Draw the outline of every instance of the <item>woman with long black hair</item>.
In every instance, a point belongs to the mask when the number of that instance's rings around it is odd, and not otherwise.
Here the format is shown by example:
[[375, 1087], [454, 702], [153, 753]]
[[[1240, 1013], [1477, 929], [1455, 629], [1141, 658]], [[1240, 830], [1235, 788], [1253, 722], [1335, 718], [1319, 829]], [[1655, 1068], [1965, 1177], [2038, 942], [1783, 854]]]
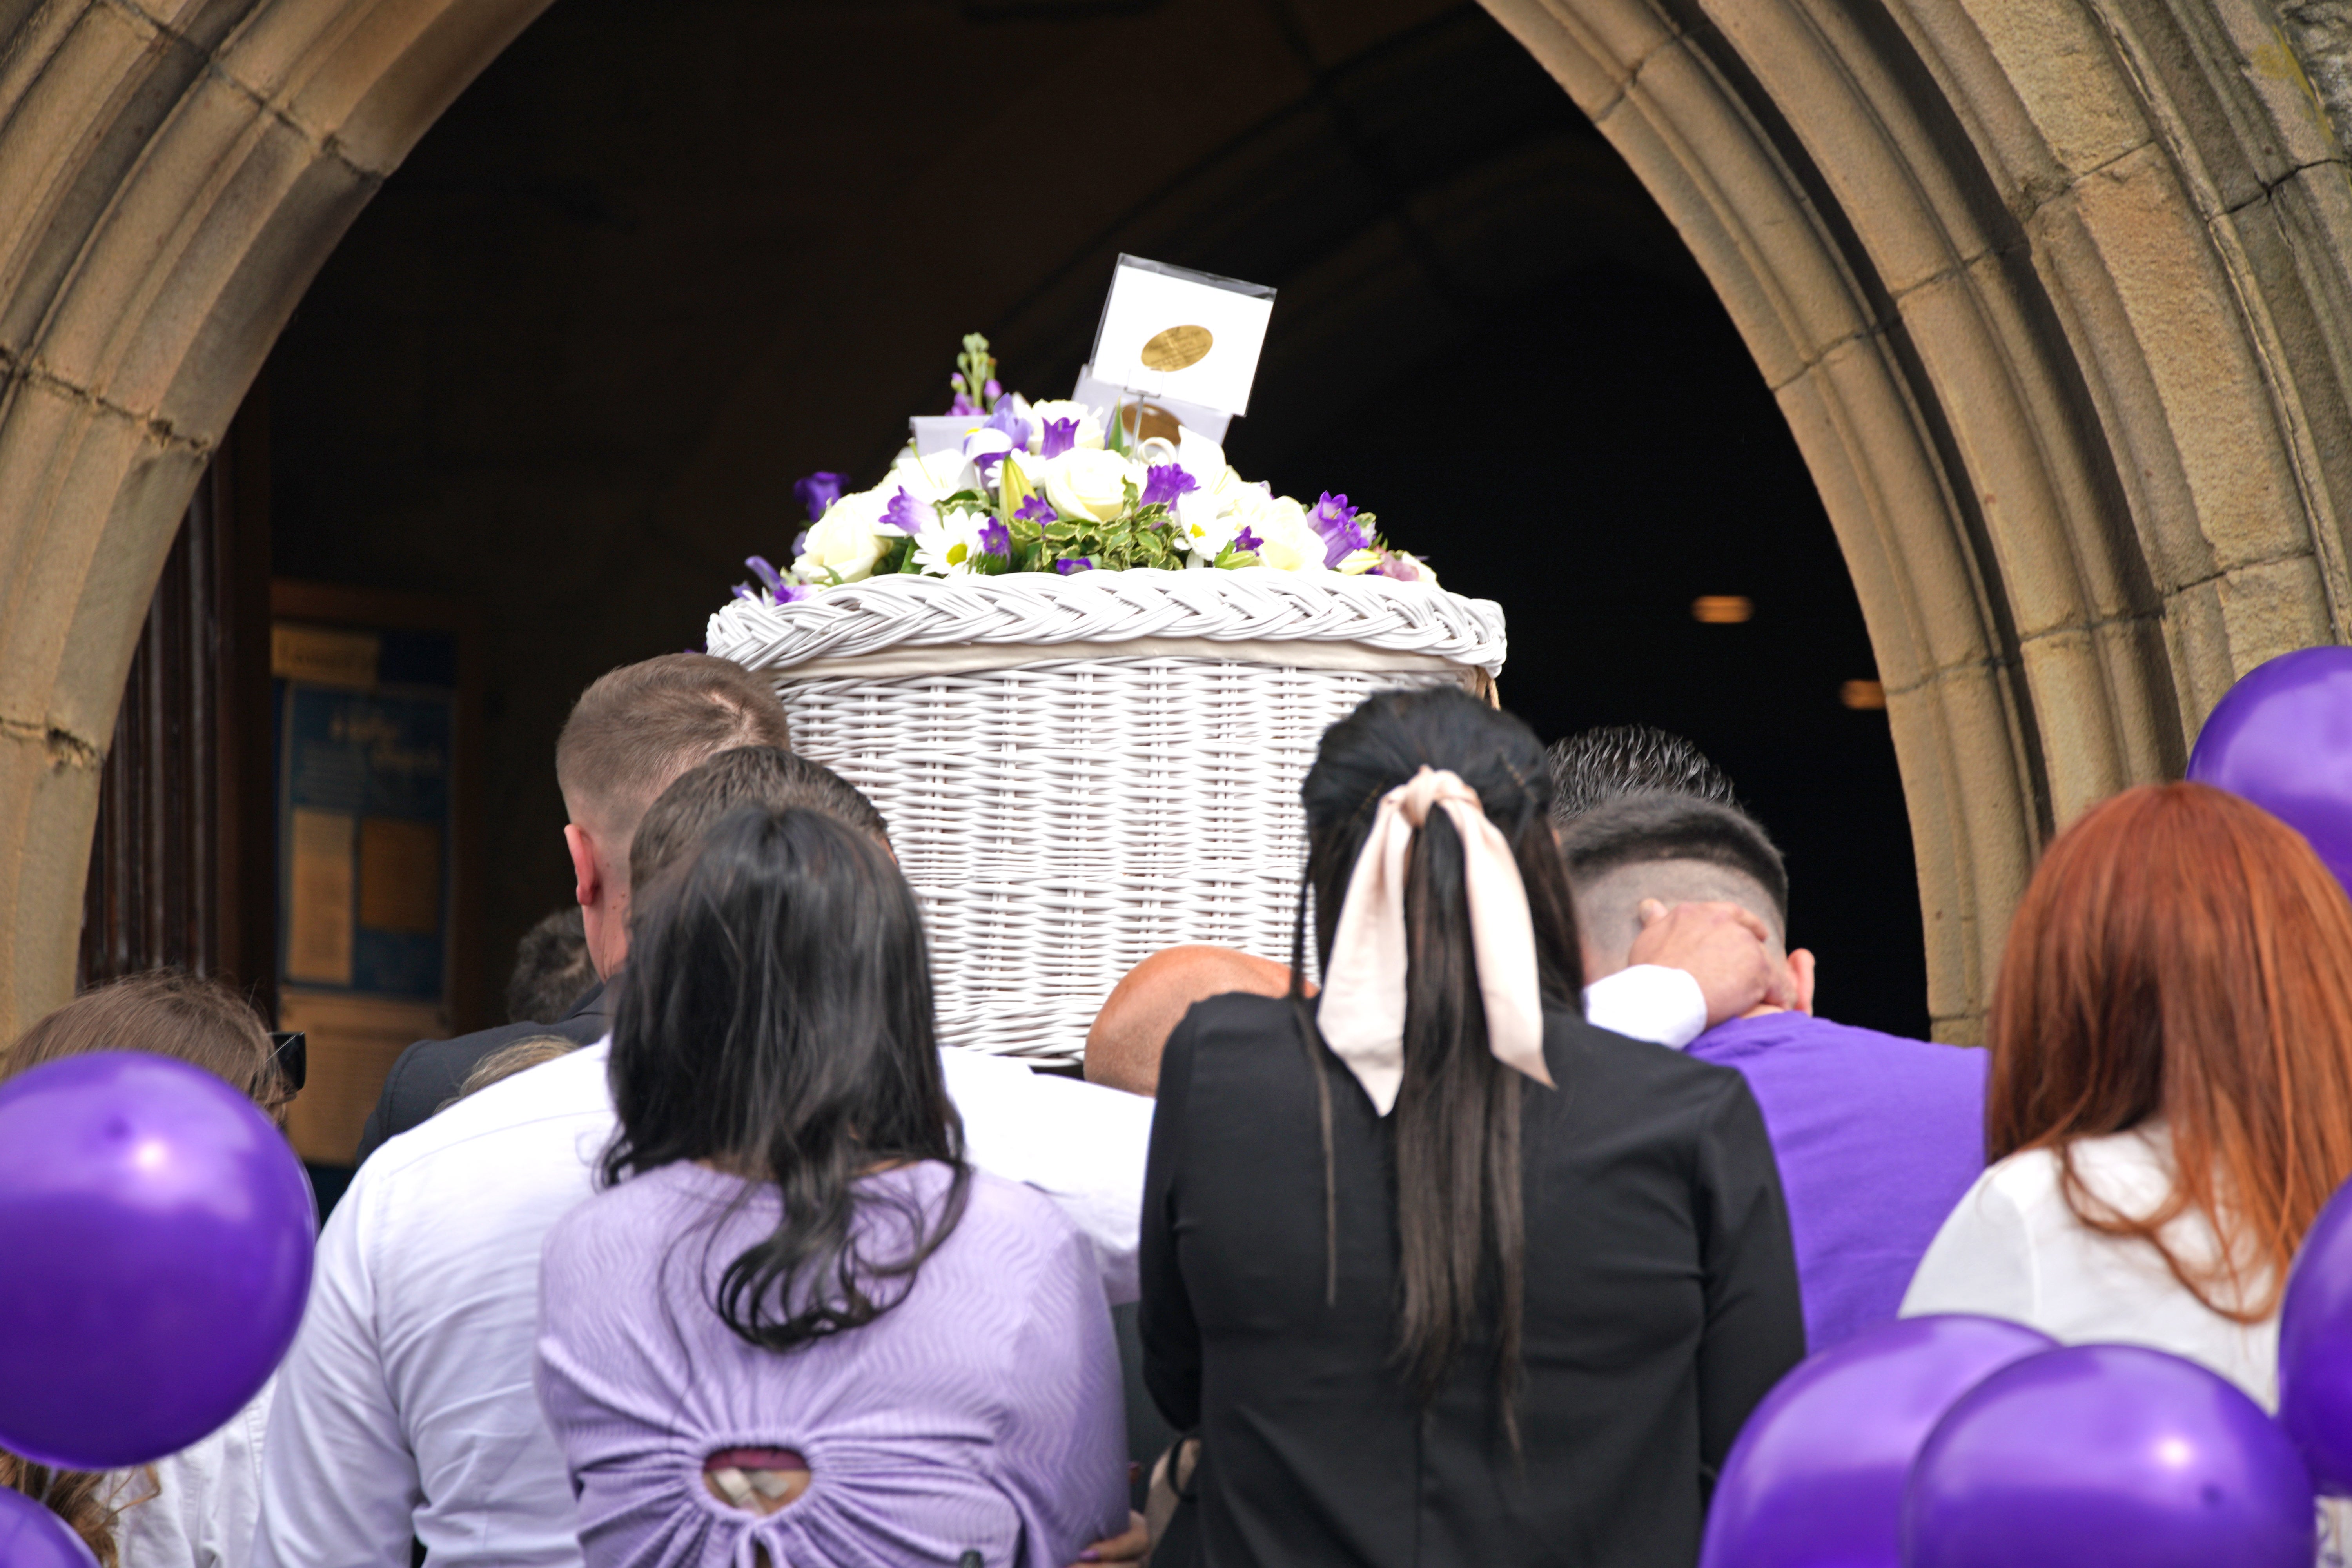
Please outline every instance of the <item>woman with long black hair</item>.
[[1301, 974], [1308, 897], [1325, 984], [1318, 999], [1227, 995], [1196, 1005], [1168, 1041], [1160, 1080], [1144, 1212], [1141, 1320], [1149, 1386], [1171, 1424], [1201, 1439], [1165, 1553], [1215, 1564], [1571, 1564], [1617, 1568], [1694, 1563], [1711, 1477], [1756, 1401], [1804, 1353], [1801, 1316], [1781, 1191], [1761, 1117], [1739, 1074], [1591, 1027], [1578, 1014], [1580, 955], [1565, 871], [1547, 823], [1550, 787], [1541, 746], [1524, 724], [1452, 689], [1378, 694], [1327, 732], [1303, 789], [1310, 850], [1292, 973]]
[[590, 1567], [768, 1563], [1061, 1568], [1128, 1520], [1119, 1370], [1092, 1247], [1045, 1196], [968, 1167], [936, 1045], [926, 948], [913, 895], [881, 845], [821, 812], [750, 806], [722, 819], [687, 864], [646, 890], [616, 1016], [609, 1073], [622, 1131], [603, 1162], [605, 1190], [557, 1226], [544, 1254], [540, 1395], [579, 1495], [580, 1542]]

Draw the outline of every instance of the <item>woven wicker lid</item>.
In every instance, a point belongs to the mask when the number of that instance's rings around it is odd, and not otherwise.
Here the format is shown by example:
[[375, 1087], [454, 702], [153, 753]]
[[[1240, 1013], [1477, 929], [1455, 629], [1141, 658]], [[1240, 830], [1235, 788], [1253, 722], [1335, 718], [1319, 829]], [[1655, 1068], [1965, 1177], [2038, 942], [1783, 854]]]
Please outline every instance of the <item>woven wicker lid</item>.
[[1150, 641], [1163, 651], [1171, 642], [1337, 644], [1435, 659], [1498, 674], [1507, 654], [1504, 612], [1494, 602], [1466, 598], [1426, 584], [1323, 573], [1297, 574], [1260, 567], [1237, 570], [1131, 570], [950, 578], [896, 574], [833, 587], [788, 605], [739, 598], [710, 617], [708, 651], [757, 669], [778, 670], [888, 652], [998, 646], [1030, 649]]

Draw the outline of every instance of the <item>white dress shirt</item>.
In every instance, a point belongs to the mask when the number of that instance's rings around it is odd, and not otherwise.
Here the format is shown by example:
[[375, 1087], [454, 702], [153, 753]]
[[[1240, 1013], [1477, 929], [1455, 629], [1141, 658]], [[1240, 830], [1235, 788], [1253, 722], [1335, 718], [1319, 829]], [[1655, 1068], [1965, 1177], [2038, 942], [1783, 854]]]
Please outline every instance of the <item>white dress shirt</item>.
[[242, 1568], [248, 1562], [257, 1517], [261, 1457], [275, 1378], [219, 1429], [184, 1450], [143, 1467], [113, 1472], [109, 1505], [119, 1511], [114, 1531], [121, 1568]]
[[1676, 1049], [1685, 1047], [1707, 1028], [1707, 1004], [1696, 978], [1684, 970], [1642, 963], [1616, 972], [1585, 988], [1583, 995], [1587, 1021], [1595, 1026]]
[[[573, 1501], [560, 1453], [541, 1419], [532, 1383], [541, 1252], [550, 1227], [593, 1190], [593, 1168], [616, 1127], [605, 1079], [607, 1041], [489, 1086], [381, 1147], [360, 1170], [321, 1235], [306, 1319], [278, 1380], [263, 1466], [256, 1568], [407, 1568], [412, 1531], [436, 1567], [578, 1565]], [[1096, 1247], [1112, 1300], [1136, 1298], [1135, 1255], [1151, 1102], [1097, 1086], [1034, 1074], [1016, 1061], [948, 1049], [942, 1058], [974, 1164], [1053, 1195]]]

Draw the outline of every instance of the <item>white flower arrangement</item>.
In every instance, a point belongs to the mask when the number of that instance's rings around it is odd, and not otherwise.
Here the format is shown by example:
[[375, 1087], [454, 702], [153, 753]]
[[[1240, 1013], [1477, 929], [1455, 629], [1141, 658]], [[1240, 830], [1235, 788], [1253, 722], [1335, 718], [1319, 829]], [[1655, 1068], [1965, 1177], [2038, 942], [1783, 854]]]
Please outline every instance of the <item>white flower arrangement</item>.
[[1129, 568], [1222, 569], [1259, 566], [1305, 573], [1374, 574], [1435, 585], [1435, 574], [1416, 557], [1390, 548], [1375, 531], [1375, 517], [1349, 505], [1346, 495], [1323, 494], [1313, 508], [1240, 479], [1217, 442], [1181, 426], [1177, 438], [1129, 439], [1124, 425], [1072, 400], [1030, 402], [1000, 387], [985, 339], [973, 333], [958, 358], [953, 414], [980, 419], [957, 450], [901, 453], [879, 485], [848, 493], [842, 475], [820, 471], [794, 486], [812, 520], [784, 573], [756, 555], [747, 562], [764, 585], [738, 584], [737, 595], [786, 603], [828, 586], [895, 573], [940, 576]]

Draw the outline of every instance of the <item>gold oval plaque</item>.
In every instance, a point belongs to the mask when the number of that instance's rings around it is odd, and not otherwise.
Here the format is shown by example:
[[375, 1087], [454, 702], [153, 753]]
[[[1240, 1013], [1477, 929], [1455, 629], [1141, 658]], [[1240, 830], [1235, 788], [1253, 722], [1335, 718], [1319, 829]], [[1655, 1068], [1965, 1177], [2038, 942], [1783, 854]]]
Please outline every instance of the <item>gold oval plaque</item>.
[[1179, 325], [1156, 333], [1142, 347], [1139, 357], [1146, 368], [1160, 372], [1179, 371], [1198, 363], [1210, 353], [1214, 338], [1209, 329], [1197, 325]]

